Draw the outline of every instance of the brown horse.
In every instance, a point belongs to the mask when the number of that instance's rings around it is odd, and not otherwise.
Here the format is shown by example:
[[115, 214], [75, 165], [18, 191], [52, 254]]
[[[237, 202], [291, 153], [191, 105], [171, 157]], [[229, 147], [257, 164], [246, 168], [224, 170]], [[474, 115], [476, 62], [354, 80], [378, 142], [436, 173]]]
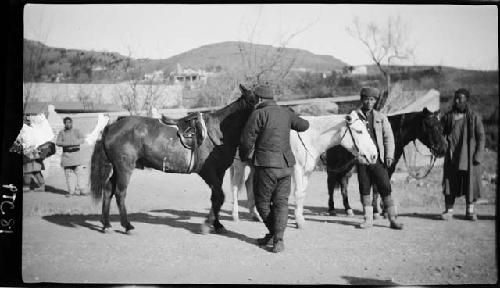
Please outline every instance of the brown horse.
[[[446, 145], [441, 124], [439, 118], [439, 112], [430, 112], [426, 107], [422, 111], [395, 115], [387, 117], [393, 130], [395, 141], [395, 152], [393, 164], [387, 169], [390, 178], [395, 170], [397, 164], [403, 154], [404, 147], [412, 141], [417, 139], [427, 146], [436, 157], [440, 157], [444, 156]], [[336, 215], [334, 207], [333, 195], [335, 187], [340, 186], [346, 214], [350, 216], [354, 215], [349, 203], [347, 193], [348, 180], [352, 176], [355, 160], [351, 153], [341, 146], [334, 146], [321, 155], [321, 159], [327, 167], [327, 172], [328, 176], [327, 181], [329, 197], [328, 204], [330, 216]], [[379, 213], [378, 194], [376, 187], [373, 187], [373, 201], [374, 213], [377, 218]]]
[[[101, 140], [97, 141], [91, 159], [91, 189], [92, 197], [96, 202], [103, 198], [102, 205], [102, 216], [103, 232], [110, 228], [109, 213], [111, 198], [115, 196], [119, 211], [121, 224], [127, 233], [134, 228], [129, 222], [125, 205], [125, 196], [132, 172], [136, 168], [148, 167], [168, 173], [198, 173], [210, 187], [212, 191], [211, 199], [212, 205], [211, 210], [202, 228], [201, 233], [208, 233], [211, 224], [217, 233], [226, 233], [225, 227], [219, 222], [219, 212], [224, 200], [224, 194], [222, 190], [222, 183], [225, 172], [232, 164], [239, 142], [241, 131], [256, 103], [257, 99], [253, 92], [240, 85], [242, 96], [237, 100], [225, 107], [214, 112], [203, 114], [200, 118], [209, 135], [193, 147], [187, 146], [180, 132], [182, 125], [173, 126], [162, 123], [157, 119], [137, 116], [124, 117], [105, 127]], [[185, 123], [193, 116], [187, 116], [178, 120], [169, 119], [170, 124]]]

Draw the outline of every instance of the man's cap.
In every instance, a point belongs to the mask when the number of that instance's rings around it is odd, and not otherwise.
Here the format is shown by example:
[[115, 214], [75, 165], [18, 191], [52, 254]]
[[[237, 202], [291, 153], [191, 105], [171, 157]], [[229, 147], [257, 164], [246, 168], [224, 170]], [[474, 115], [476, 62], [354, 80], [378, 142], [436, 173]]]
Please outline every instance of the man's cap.
[[265, 99], [273, 99], [273, 91], [269, 84], [260, 84], [262, 85], [258, 85], [254, 90], [254, 94], [259, 97]]
[[463, 94], [468, 100], [470, 96], [470, 92], [467, 89], [463, 88], [461, 88], [455, 91], [455, 97], [461, 94]]
[[361, 98], [366, 97], [373, 97], [377, 99], [380, 97], [380, 93], [379, 89], [375, 88], [368, 87], [364, 87], [361, 89], [360, 96]]

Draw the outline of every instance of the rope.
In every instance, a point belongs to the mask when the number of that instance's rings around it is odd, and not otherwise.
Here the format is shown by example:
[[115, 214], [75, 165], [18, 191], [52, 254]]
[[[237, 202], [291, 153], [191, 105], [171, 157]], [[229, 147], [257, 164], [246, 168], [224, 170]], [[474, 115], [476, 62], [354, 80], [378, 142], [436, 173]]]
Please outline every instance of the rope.
[[[429, 167], [423, 176], [419, 176], [416, 172], [411, 172], [414, 171], [410, 168], [406, 158], [405, 152], [403, 147], [403, 157], [409, 176], [413, 177], [415, 179], [420, 180], [427, 177], [430, 173], [434, 166], [436, 161], [436, 157], [432, 154], [430, 160], [430, 165], [427, 167]], [[415, 148], [416, 146], [415, 141], [413, 141]]]
[[[310, 152], [304, 142], [299, 132], [296, 132], [298, 136], [298, 137], [302, 144], [305, 149], [306, 153], [307, 154], [308, 154], [313, 158], [315, 157]], [[307, 160], [308, 158], [306, 154], [306, 159], [304, 165], [306, 168], [307, 166]]]

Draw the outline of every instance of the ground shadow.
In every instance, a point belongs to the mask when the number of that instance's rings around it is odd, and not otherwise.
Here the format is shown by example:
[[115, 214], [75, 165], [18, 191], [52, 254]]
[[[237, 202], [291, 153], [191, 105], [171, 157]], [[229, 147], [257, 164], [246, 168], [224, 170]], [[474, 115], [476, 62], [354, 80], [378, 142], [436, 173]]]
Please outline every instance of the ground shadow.
[[[496, 216], [494, 215], [483, 215], [477, 214], [477, 219], [480, 220], [496, 220]], [[463, 215], [454, 215], [453, 218], [462, 220], [466, 220], [465, 217], [465, 215], [461, 214]]]
[[60, 189], [49, 185], [46, 185], [45, 188], [45, 192], [48, 192], [58, 194], [65, 195], [69, 193], [65, 190]]
[[394, 285], [401, 285], [391, 280], [383, 280], [368, 278], [357, 277], [349, 276], [342, 276], [342, 278], [346, 280], [350, 285], [379, 285], [383, 286]]
[[[441, 218], [441, 213], [403, 213], [398, 215], [401, 217], [409, 217], [425, 219], [443, 221]], [[477, 216], [478, 220], [496, 220], [496, 216], [494, 215], [482, 215], [478, 214]], [[453, 218], [456, 219], [465, 220], [465, 215], [460, 214], [458, 215], [453, 215]]]
[[[134, 222], [151, 224], [166, 225], [175, 228], [184, 229], [194, 234], [201, 234], [200, 224], [204, 221], [199, 221], [198, 223], [186, 222], [194, 217], [205, 219], [208, 214], [194, 211], [186, 210], [161, 209], [159, 210], [152, 210], [151, 213], [160, 213], [171, 214], [158, 216], [145, 213], [129, 213], [128, 216], [129, 221], [133, 224]], [[85, 227], [91, 230], [101, 232], [103, 226], [89, 223], [89, 221], [93, 221], [100, 222], [101, 218], [100, 214], [83, 215], [81, 214], [70, 215], [64, 214], [56, 214], [41, 217], [46, 221], [66, 227]], [[233, 231], [228, 230], [226, 234], [219, 234], [222, 236], [237, 239], [245, 242], [254, 244], [255, 240], [244, 235]], [[116, 229], [115, 232], [122, 233], [123, 229], [120, 225], [115, 223], [120, 221], [119, 215], [110, 215], [110, 220]], [[226, 216], [220, 218], [230, 219], [232, 218]]]

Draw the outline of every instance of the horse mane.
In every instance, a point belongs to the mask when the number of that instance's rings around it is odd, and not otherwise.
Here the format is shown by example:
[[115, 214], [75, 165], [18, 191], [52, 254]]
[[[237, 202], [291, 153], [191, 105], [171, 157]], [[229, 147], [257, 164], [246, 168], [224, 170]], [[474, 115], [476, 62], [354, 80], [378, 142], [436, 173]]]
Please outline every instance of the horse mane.
[[225, 118], [236, 111], [241, 110], [245, 104], [244, 101], [244, 96], [242, 95], [237, 99], [226, 106], [208, 114], [209, 115], [214, 118], [220, 120]]

